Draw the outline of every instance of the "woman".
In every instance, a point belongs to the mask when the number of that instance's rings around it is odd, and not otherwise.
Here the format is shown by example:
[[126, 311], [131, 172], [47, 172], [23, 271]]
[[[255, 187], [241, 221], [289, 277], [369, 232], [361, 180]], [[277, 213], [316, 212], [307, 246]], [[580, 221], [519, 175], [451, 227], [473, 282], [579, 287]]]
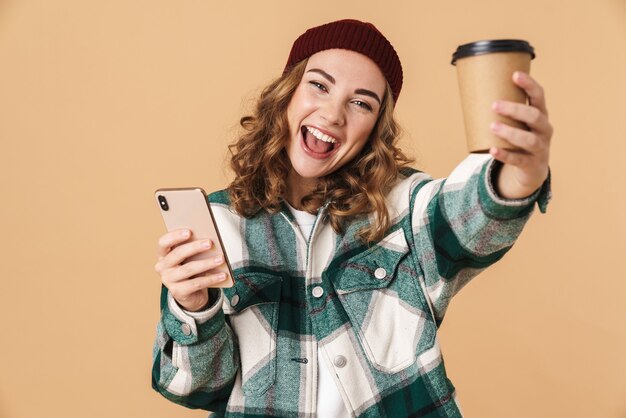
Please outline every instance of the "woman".
[[486, 155], [469, 155], [446, 180], [434, 180], [425, 174], [407, 167], [410, 162], [396, 146], [398, 129], [392, 114], [402, 86], [402, 71], [398, 55], [385, 37], [372, 24], [346, 19], [310, 29], [295, 41], [283, 75], [265, 89], [252, 116], [242, 118], [243, 134], [231, 148], [235, 178], [228, 189], [209, 196], [236, 279], [235, 286], [221, 291], [211, 287], [224, 278], [216, 274], [197, 278], [189, 277], [216, 268], [223, 260], [184, 262], [188, 257], [211, 247], [212, 242], [189, 242], [189, 231], [181, 230], [165, 234], [159, 240], [157, 270], [163, 282], [162, 309], [154, 351], [153, 387], [167, 398], [188, 407], [216, 411], [218, 416], [298, 416], [349, 417], [460, 416], [453, 385], [447, 378], [436, 334], [451, 297], [475, 275], [502, 257], [513, 244], [537, 202], [543, 212], [549, 196], [548, 148], [552, 132], [541, 87], [526, 74], [516, 74], [514, 81], [529, 94], [532, 106], [505, 102], [494, 104], [494, 111], [525, 123], [529, 131], [496, 124], [492, 130], [524, 151], [517, 153], [494, 148]]

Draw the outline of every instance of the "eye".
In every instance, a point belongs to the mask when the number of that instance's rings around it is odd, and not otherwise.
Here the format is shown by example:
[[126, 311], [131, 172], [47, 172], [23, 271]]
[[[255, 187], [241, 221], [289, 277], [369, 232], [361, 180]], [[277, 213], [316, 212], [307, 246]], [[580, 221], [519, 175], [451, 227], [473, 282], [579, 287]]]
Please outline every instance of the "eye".
[[362, 108], [371, 112], [373, 109], [368, 103], [360, 100], [356, 100], [351, 103], [353, 103]]
[[308, 83], [314, 86], [318, 89], [323, 91], [327, 91], [327, 89], [325, 85], [316, 81], [311, 81]]

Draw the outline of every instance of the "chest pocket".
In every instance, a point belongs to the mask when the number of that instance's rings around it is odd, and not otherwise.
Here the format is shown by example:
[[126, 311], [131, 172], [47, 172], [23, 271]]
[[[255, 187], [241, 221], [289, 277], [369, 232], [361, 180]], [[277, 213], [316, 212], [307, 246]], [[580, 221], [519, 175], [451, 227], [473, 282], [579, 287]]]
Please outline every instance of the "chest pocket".
[[232, 329], [237, 338], [241, 365], [242, 389], [245, 395], [249, 396], [262, 395], [274, 384], [276, 376], [276, 347], [278, 316], [282, 282], [281, 277], [269, 274], [253, 272], [254, 273], [242, 273], [235, 276], [235, 286], [223, 289], [225, 299], [223, 308]]
[[375, 246], [343, 263], [341, 269], [333, 280], [337, 294], [353, 326], [357, 331], [359, 340], [370, 362], [376, 369], [388, 373], [395, 373], [408, 367], [415, 362], [417, 355], [434, 346], [436, 328], [428, 309], [425, 298], [419, 287], [417, 273], [413, 269], [408, 255], [409, 249], [403, 230], [398, 230], [391, 233]]

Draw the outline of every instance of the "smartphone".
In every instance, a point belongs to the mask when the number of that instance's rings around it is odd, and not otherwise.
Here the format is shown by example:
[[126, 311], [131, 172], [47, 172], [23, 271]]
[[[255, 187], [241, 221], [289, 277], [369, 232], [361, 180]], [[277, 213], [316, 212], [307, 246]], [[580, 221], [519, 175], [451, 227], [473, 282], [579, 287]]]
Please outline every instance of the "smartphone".
[[[226, 273], [226, 279], [211, 286], [218, 288], [233, 287], [234, 279], [228, 258], [205, 192], [202, 188], [166, 188], [155, 190], [155, 196], [165, 224], [168, 231], [185, 228], [191, 231], [191, 241], [210, 239], [214, 245], [209, 249], [186, 259], [185, 262], [210, 258], [219, 254], [223, 254], [224, 263], [218, 267], [210, 271], [210, 275], [221, 272]], [[198, 277], [209, 274], [205, 272], [191, 277]]]

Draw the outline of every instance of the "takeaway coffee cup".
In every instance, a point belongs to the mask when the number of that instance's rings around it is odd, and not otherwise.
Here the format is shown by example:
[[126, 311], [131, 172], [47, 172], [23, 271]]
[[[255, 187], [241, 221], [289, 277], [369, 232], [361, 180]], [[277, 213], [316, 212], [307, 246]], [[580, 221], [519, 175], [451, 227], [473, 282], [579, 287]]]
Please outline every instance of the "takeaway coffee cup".
[[495, 113], [491, 108], [493, 101], [502, 100], [526, 103], [527, 98], [525, 92], [512, 82], [512, 74], [518, 70], [529, 73], [531, 60], [535, 57], [534, 49], [527, 41], [521, 40], [505, 39], [507, 40], [486, 40], [460, 45], [454, 53], [451, 64], [457, 67], [458, 80], [468, 148], [469, 152], [488, 152], [489, 148], [493, 146], [510, 150], [515, 150], [514, 146], [492, 133], [489, 129], [491, 122], [498, 121], [513, 126], [525, 129], [525, 125], [512, 119]]

